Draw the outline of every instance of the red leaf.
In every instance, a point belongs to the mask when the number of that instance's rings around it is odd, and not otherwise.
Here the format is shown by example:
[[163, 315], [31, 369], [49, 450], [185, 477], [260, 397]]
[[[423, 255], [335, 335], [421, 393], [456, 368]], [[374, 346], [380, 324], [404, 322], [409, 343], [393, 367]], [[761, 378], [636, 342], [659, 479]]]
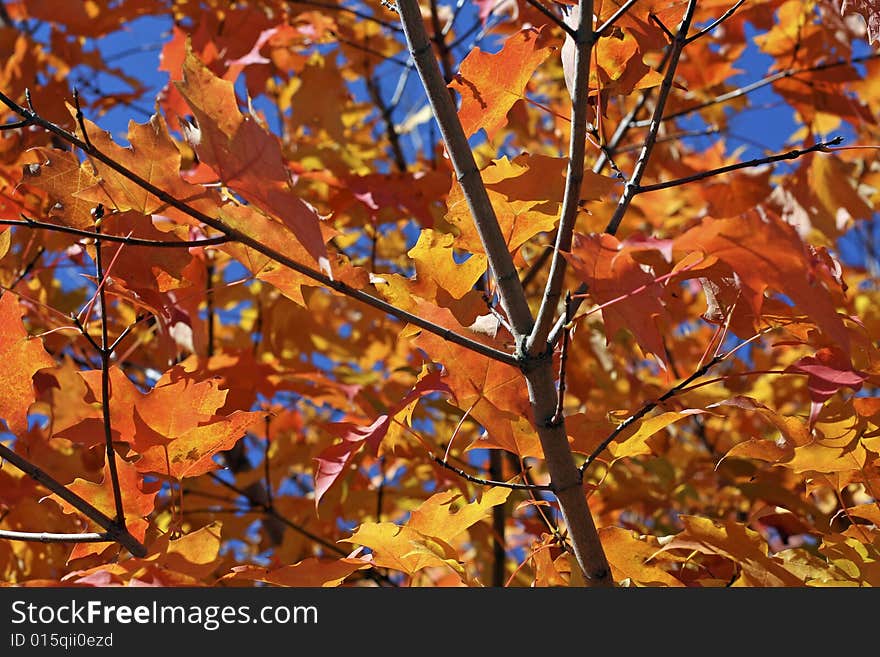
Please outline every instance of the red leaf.
[[815, 402], [824, 402], [841, 388], [848, 387], [857, 391], [868, 377], [866, 373], [853, 369], [851, 363], [838, 351], [826, 347], [818, 351], [815, 356], [804, 357], [786, 368], [786, 372], [800, 372], [808, 375], [808, 387], [811, 399]]

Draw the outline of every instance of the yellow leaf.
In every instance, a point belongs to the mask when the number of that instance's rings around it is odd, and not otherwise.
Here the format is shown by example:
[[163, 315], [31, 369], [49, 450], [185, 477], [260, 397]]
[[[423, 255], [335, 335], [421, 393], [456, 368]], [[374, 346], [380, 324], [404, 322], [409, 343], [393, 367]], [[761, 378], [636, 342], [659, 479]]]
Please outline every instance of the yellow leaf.
[[658, 545], [652, 545], [646, 540], [639, 539], [634, 532], [618, 527], [606, 527], [599, 530], [601, 542], [612, 570], [613, 578], [617, 581], [627, 578], [643, 586], [659, 586], [680, 587], [685, 586], [682, 582], [657, 565], [650, 563], [651, 557], [658, 552]]
[[653, 453], [647, 441], [650, 437], [670, 425], [688, 416], [705, 412], [699, 409], [688, 409], [683, 411], [670, 411], [643, 421], [635, 425], [633, 429], [626, 430], [609, 446], [609, 450], [615, 459]]
[[463, 503], [462, 495], [456, 491], [446, 491], [434, 494], [413, 512], [406, 525], [425, 535], [435, 537], [448, 542], [477, 522], [490, 515], [493, 507], [505, 502], [511, 491], [505, 488], [493, 487], [486, 491], [479, 500], [469, 503]]

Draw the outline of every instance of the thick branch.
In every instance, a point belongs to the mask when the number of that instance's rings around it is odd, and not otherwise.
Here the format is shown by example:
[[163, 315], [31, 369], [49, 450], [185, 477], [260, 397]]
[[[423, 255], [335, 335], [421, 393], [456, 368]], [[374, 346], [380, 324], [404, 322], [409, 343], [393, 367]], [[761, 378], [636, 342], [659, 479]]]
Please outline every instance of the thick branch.
[[570, 135], [568, 168], [559, 225], [544, 295], [536, 317], [535, 324], [526, 344], [526, 352], [532, 356], [547, 349], [546, 341], [559, 300], [567, 263], [562, 253], [570, 250], [582, 186], [585, 154], [591, 53], [595, 39], [592, 30], [593, 0], [580, 0], [578, 7], [580, 13], [575, 39], [575, 75], [572, 93], [573, 99]]
[[459, 182], [462, 188], [500, 292], [500, 301], [510, 321], [517, 343], [531, 331], [533, 321], [522, 286], [502, 232], [457, 114], [456, 109], [435, 58], [423, 24], [417, 0], [398, 0], [398, 6], [411, 55], [414, 60]]
[[68, 489], [37, 466], [20, 456], [4, 444], [0, 443], [0, 458], [7, 460], [13, 465], [78, 510], [106, 530], [106, 540], [118, 542], [136, 557], [144, 557], [147, 553], [145, 546], [136, 539], [125, 529], [92, 505]]
[[387, 302], [334, 279], [283, 254], [249, 235], [226, 225], [220, 220], [195, 209], [147, 181], [108, 156], [62, 128], [44, 119], [29, 108], [22, 107], [0, 92], [0, 101], [27, 120], [28, 125], [37, 125], [58, 136], [109, 167], [165, 203], [227, 236], [230, 240], [238, 242], [330, 289], [380, 310], [458, 345], [495, 360], [515, 366], [520, 362], [515, 356], [493, 348], [401, 309]]
[[511, 323], [521, 361], [521, 368], [526, 378], [534, 419], [554, 491], [567, 524], [575, 555], [589, 585], [608, 586], [613, 584], [608, 564], [583, 490], [563, 422], [554, 422], [557, 394], [551, 360], [542, 354], [536, 358], [524, 353], [525, 341], [533, 326], [532, 317], [518, 276], [455, 109], [438, 67], [425, 33], [417, 0], [398, 0], [398, 8], [402, 17], [406, 38], [445, 142], [447, 150], [463, 189], [499, 288], [501, 303]]
[[696, 0], [690, 0], [673, 42], [665, 76], [662, 82], [648, 133], [631, 177], [627, 183], [613, 215], [604, 231], [612, 235], [616, 233], [623, 218], [629, 207], [648, 165], [651, 153], [655, 144], [668, 97], [671, 90], [681, 54], [687, 42], [687, 36], [696, 6]]

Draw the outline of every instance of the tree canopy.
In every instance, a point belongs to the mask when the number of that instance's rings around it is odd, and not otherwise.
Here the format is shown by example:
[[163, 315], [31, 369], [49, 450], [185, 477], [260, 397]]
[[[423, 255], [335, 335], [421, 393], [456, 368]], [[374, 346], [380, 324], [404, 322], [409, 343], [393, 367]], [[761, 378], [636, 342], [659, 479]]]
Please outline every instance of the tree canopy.
[[[855, 586], [880, 584], [880, 395], [880, 299], [876, 211], [880, 190], [880, 10], [872, 0], [301, 0], [122, 0], [115, 3], [8, 0], [0, 5], [0, 408], [0, 580], [10, 584], [233, 586]], [[152, 61], [152, 71], [126, 64], [133, 55]], [[109, 48], [129, 34], [131, 50]]]

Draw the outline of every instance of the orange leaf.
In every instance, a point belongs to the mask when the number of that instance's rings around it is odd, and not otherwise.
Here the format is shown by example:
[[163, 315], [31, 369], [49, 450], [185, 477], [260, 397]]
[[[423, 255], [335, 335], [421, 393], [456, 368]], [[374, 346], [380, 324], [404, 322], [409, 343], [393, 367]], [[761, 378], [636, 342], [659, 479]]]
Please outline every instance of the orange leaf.
[[25, 329], [22, 320], [22, 310], [15, 295], [9, 291], [0, 295], [0, 391], [0, 419], [5, 420], [10, 431], [17, 434], [25, 431], [28, 426], [27, 416], [29, 407], [35, 400], [33, 377], [38, 370], [56, 365], [54, 361], [45, 350], [41, 340], [31, 337]]
[[232, 568], [232, 573], [223, 577], [224, 580], [244, 580], [264, 582], [273, 585], [287, 587], [337, 587], [349, 576], [355, 572], [369, 567], [369, 563], [361, 559], [345, 558], [334, 560], [311, 557], [294, 564], [274, 569], [264, 568], [250, 565], [236, 566]]
[[[244, 115], [239, 111], [233, 84], [216, 76], [188, 49], [183, 67], [184, 80], [175, 84], [190, 106], [198, 124], [184, 126], [184, 132], [201, 160], [215, 170], [225, 184], [233, 188], [244, 198], [271, 216], [276, 216], [296, 237], [304, 252], [319, 264], [328, 260], [318, 214], [289, 188], [290, 176], [283, 164], [280, 144], [277, 139], [263, 128], [251, 114]], [[301, 258], [301, 253], [289, 253], [292, 257]]]
[[491, 54], [478, 49], [473, 49], [462, 62], [458, 74], [449, 86], [460, 94], [462, 98], [459, 115], [465, 134], [470, 136], [484, 128], [490, 140], [506, 123], [506, 116], [517, 100], [524, 98], [525, 88], [537, 67], [549, 56], [551, 49], [541, 29], [527, 28], [509, 37], [500, 52]]
[[734, 586], [759, 586], [763, 587], [802, 586], [802, 580], [786, 569], [780, 559], [768, 556], [768, 546], [760, 534], [737, 522], [731, 521], [720, 522], [709, 519], [682, 515], [680, 519], [685, 529], [665, 544], [662, 550], [682, 549], [693, 550], [701, 553], [718, 555], [734, 561], [741, 567], [741, 574]]
[[840, 288], [838, 282], [829, 282], [832, 276], [827, 264], [806, 246], [794, 229], [769, 213], [763, 218], [756, 212], [751, 212], [746, 217], [733, 219], [704, 219], [701, 224], [674, 239], [674, 250], [688, 253], [698, 251], [717, 257], [735, 271], [749, 290], [743, 293], [744, 299], [756, 314], [760, 315], [765, 289], [770, 288], [788, 296], [845, 354], [849, 354], [850, 337], [838, 313], [829, 285]]
[[263, 413], [237, 411], [220, 421], [193, 428], [163, 445], [155, 445], [145, 450], [136, 464], [138, 471], [146, 473], [154, 473], [179, 479], [197, 476], [220, 468], [213, 458], [217, 453], [232, 448], [251, 426], [265, 417]]
[[665, 322], [667, 314], [661, 301], [662, 287], [641, 266], [614, 236], [607, 234], [584, 236], [576, 233], [571, 251], [566, 258], [582, 280], [588, 285], [590, 296], [599, 304], [619, 300], [606, 306], [602, 310], [607, 342], [611, 341], [619, 330], [626, 329], [630, 331], [644, 352], [660, 356], [664, 354], [663, 339], [658, 324]]
[[604, 527], [599, 530], [600, 539], [613, 573], [614, 581], [619, 581], [625, 578], [630, 578], [633, 582], [646, 586], [659, 586], [680, 587], [684, 586], [682, 582], [657, 565], [650, 564], [651, 557], [657, 553], [658, 547], [636, 536], [634, 532], [618, 527]]

